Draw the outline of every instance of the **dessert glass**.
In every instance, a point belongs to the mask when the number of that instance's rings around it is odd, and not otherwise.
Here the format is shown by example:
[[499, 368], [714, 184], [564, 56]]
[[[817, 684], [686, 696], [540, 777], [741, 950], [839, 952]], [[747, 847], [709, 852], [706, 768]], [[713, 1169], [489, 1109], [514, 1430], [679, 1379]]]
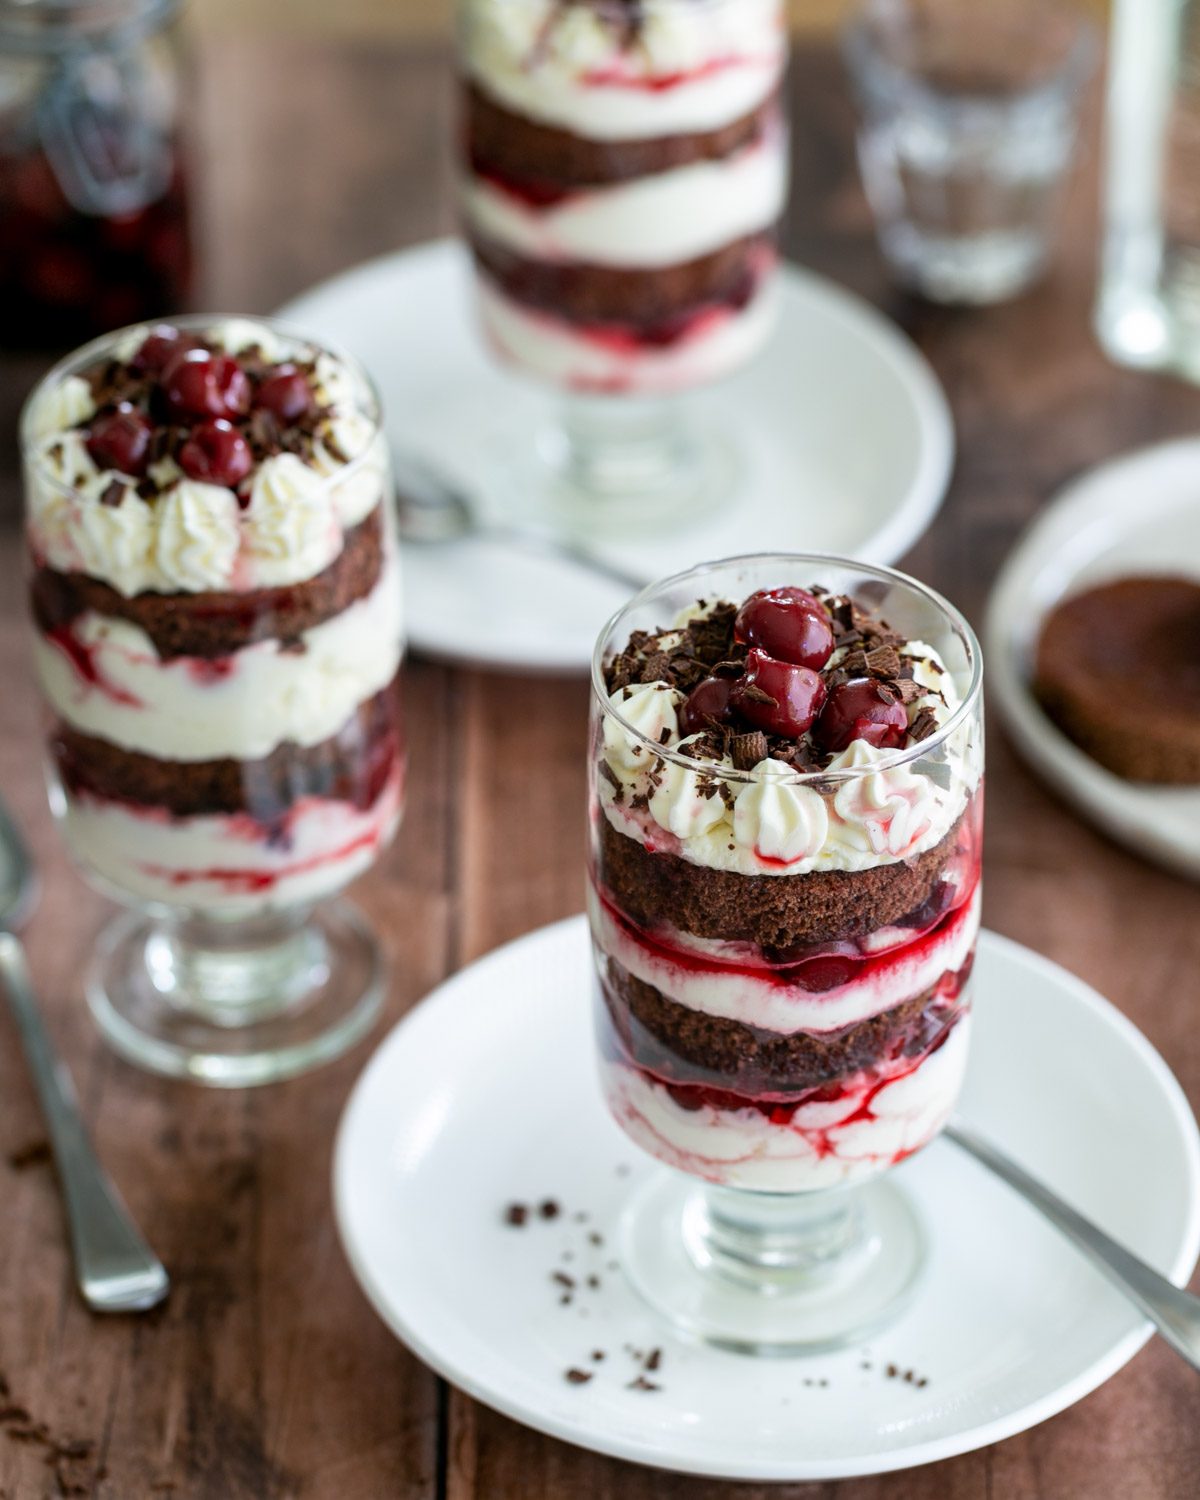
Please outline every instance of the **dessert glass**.
[[462, 200], [485, 335], [497, 356], [511, 368], [562, 393], [561, 419], [536, 439], [544, 489], [562, 523], [590, 529], [635, 519], [644, 525], [721, 496], [732, 478], [731, 452], [708, 421], [690, 420], [676, 397], [740, 369], [762, 346], [774, 322], [775, 229], [787, 194], [788, 141], [778, 96], [788, 48], [781, 0], [651, 0], [603, 5], [557, 0], [460, 0], [465, 125]]
[[[27, 539], [36, 667], [47, 708], [47, 768], [51, 805], [70, 852], [93, 886], [130, 908], [103, 931], [86, 989], [92, 1012], [106, 1038], [130, 1060], [160, 1072], [227, 1087], [288, 1077], [338, 1054], [365, 1033], [382, 1003], [383, 963], [378, 942], [354, 906], [329, 899], [375, 861], [398, 827], [405, 763], [398, 691], [402, 646], [400, 587], [388, 461], [375, 391], [355, 362], [265, 320], [173, 319], [177, 337], [207, 337], [255, 370], [255, 403], [265, 378], [298, 362], [311, 375], [316, 440], [301, 459], [293, 449], [259, 460], [241, 487], [192, 482], [169, 457], [151, 464], [141, 485], [93, 462], [87, 440], [112, 405], [105, 379], [131, 380], [129, 360], [151, 329], [126, 329], [95, 341], [58, 364], [32, 393], [22, 417]], [[162, 390], [141, 396], [151, 414], [162, 409]], [[256, 404], [240, 430], [263, 420]]]
[[[621, 1254], [627, 1273], [648, 1301], [689, 1333], [730, 1348], [771, 1353], [842, 1345], [886, 1321], [905, 1303], [925, 1261], [925, 1233], [917, 1213], [888, 1170], [931, 1140], [946, 1122], [962, 1082], [970, 1020], [970, 976], [978, 927], [983, 744], [980, 650], [968, 625], [947, 601], [900, 573], [825, 556], [765, 555], [709, 564], [650, 587], [617, 614], [600, 636], [593, 661], [589, 765], [589, 906], [596, 971], [595, 1008], [602, 1087], [611, 1112], [630, 1138], [670, 1169], [651, 1176], [630, 1200], [622, 1221]], [[825, 769], [809, 773], [759, 763], [749, 770], [681, 754], [676, 704], [657, 684], [609, 693], [606, 676], [634, 632], [668, 629], [704, 600], [740, 603], [757, 590], [815, 586], [855, 599], [934, 659], [946, 705], [939, 727], [915, 744], [879, 751], [856, 739]]]

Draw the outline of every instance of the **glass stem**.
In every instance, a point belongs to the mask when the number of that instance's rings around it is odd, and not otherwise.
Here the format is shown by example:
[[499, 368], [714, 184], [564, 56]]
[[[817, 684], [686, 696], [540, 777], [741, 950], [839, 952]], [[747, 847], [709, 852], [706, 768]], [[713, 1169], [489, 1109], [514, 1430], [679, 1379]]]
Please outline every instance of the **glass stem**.
[[779, 1295], [821, 1285], [853, 1269], [870, 1247], [859, 1197], [853, 1189], [837, 1189], [794, 1195], [754, 1193], [704, 1185], [696, 1190], [684, 1208], [683, 1231], [686, 1248], [694, 1264], [765, 1295]]
[[276, 913], [248, 919], [226, 920], [190, 915], [165, 920], [146, 941], [146, 963], [154, 987], [170, 1005], [217, 1025], [237, 1027], [280, 1014], [327, 978], [329, 965], [324, 941], [303, 910]]
[[646, 494], [670, 488], [689, 467], [694, 447], [676, 400], [595, 396], [573, 396], [566, 399], [557, 436], [559, 470], [576, 490], [596, 497], [620, 499], [632, 493]]

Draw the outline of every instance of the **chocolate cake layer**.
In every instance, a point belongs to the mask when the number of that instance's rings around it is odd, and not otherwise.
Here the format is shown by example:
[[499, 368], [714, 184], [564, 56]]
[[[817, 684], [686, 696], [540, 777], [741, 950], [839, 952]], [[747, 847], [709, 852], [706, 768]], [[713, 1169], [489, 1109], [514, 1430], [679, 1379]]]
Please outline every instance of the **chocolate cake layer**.
[[624, 140], [595, 140], [545, 125], [508, 110], [472, 83], [464, 92], [464, 120], [468, 157], [473, 171], [498, 177], [533, 200], [544, 202], [578, 189], [626, 181], [699, 162], [722, 159], [761, 140], [779, 110], [775, 92], [758, 109], [718, 129], [664, 137]]
[[373, 805], [400, 754], [402, 740], [398, 676], [388, 687], [361, 705], [337, 734], [311, 747], [286, 741], [260, 760], [244, 761], [229, 758], [196, 762], [171, 761], [128, 750], [58, 723], [49, 739], [50, 754], [66, 790], [165, 811], [177, 817], [244, 813], [265, 824], [277, 819], [303, 797], [318, 797], [347, 802], [362, 810]]
[[1200, 581], [1156, 575], [1118, 578], [1059, 603], [1046, 619], [1038, 645], [1034, 689], [1045, 711], [1071, 740], [1112, 773], [1131, 780], [1180, 785], [1200, 784]]
[[739, 309], [749, 302], [758, 286], [764, 261], [773, 254], [773, 234], [747, 236], [698, 259], [653, 270], [616, 268], [578, 263], [555, 263], [528, 259], [477, 235], [470, 238], [479, 267], [514, 300], [570, 322], [615, 325], [636, 329], [642, 339], [667, 341], [681, 331], [687, 319], [709, 305]]
[[962, 1013], [957, 1001], [930, 991], [838, 1033], [782, 1035], [689, 1009], [637, 978], [608, 957], [600, 985], [610, 1020], [629, 1059], [662, 1079], [725, 1090], [749, 1097], [799, 1093], [826, 1085], [904, 1056], [919, 1056], [929, 1051]]
[[958, 855], [962, 817], [940, 843], [911, 861], [882, 864], [859, 871], [818, 871], [792, 876], [753, 876], [696, 865], [670, 853], [649, 853], [639, 841], [619, 832], [601, 815], [598, 819], [598, 878], [615, 904], [638, 926], [651, 933], [666, 920], [675, 928], [701, 938], [751, 942], [786, 961], [787, 951], [809, 945], [863, 937], [879, 928], [914, 918], [934, 899], [946, 865]]
[[205, 592], [178, 594], [141, 593], [128, 598], [107, 584], [81, 573], [63, 573], [43, 566], [35, 567], [31, 580], [32, 612], [38, 628], [47, 635], [66, 626], [87, 610], [128, 621], [148, 634], [162, 660], [183, 656], [213, 660], [267, 638], [298, 642], [303, 632], [331, 618], [371, 592], [379, 578], [383, 563], [383, 503], [345, 534], [342, 552], [322, 573], [300, 583], [244, 592]]

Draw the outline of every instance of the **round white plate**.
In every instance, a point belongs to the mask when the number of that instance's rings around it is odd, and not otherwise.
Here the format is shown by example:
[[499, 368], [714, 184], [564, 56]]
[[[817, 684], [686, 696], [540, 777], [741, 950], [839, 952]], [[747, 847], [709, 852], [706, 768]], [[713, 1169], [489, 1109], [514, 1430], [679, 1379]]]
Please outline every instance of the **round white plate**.
[[1034, 653], [1044, 617], [1061, 599], [1110, 578], [1137, 573], [1200, 574], [1200, 440], [1190, 439], [1145, 448], [1096, 468], [1074, 482], [1043, 511], [1018, 544], [999, 575], [989, 606], [986, 634], [989, 700], [998, 708], [1018, 749], [1058, 792], [1096, 824], [1139, 854], [1182, 874], [1200, 879], [1200, 788], [1155, 787], [1126, 781], [1101, 767], [1063, 735], [1041, 709], [1030, 690]]
[[[697, 415], [735, 436], [744, 454], [744, 473], [734, 496], [720, 509], [689, 525], [596, 548], [646, 580], [721, 556], [773, 549], [836, 552], [879, 563], [894, 562], [921, 536], [943, 497], [953, 458], [953, 429], [945, 398], [925, 360], [898, 330], [869, 305], [809, 272], [784, 267], [779, 327], [754, 366], [712, 391], [689, 397]], [[448, 239], [365, 263], [282, 307], [280, 317], [357, 354], [379, 384], [392, 443], [451, 477], [477, 498], [481, 513], [495, 508], [495, 474], [519, 443], [547, 424], [554, 398], [494, 365], [476, 328], [469, 262], [460, 244]], [[627, 592], [579, 567], [515, 547], [475, 540], [406, 552], [407, 624], [413, 646], [431, 655], [492, 667], [564, 672], [586, 671], [597, 632]]]
[[[901, 1469], [974, 1449], [1024, 1429], [1077, 1401], [1118, 1370], [1147, 1340], [1149, 1325], [1022, 1201], [943, 1140], [897, 1170], [931, 1229], [932, 1258], [913, 1306], [868, 1348], [800, 1359], [759, 1360], [680, 1342], [637, 1297], [611, 1262], [614, 1224], [626, 1195], [654, 1165], [640, 1155], [606, 1114], [593, 1073], [588, 937], [582, 916], [538, 931], [493, 953], [447, 982], [391, 1033], [358, 1082], [340, 1126], [333, 1173], [337, 1221], [353, 1269], [381, 1317], [429, 1365], [472, 1396], [522, 1422], [573, 1443], [641, 1463], [712, 1476], [765, 1480], [824, 1479]], [[978, 956], [977, 1019], [963, 1113], [1134, 1251], [1182, 1284], [1200, 1248], [1200, 1159], [1195, 1122], [1179, 1087], [1148, 1041], [1114, 1008], [1073, 976], [1010, 941], [985, 933]], [[559, 1202], [559, 1216], [513, 1228], [503, 1220], [507, 1203]], [[643, 1364], [631, 1351], [663, 1350], [651, 1392], [629, 1388]], [[590, 1383], [569, 1384], [566, 1369], [591, 1369]]]

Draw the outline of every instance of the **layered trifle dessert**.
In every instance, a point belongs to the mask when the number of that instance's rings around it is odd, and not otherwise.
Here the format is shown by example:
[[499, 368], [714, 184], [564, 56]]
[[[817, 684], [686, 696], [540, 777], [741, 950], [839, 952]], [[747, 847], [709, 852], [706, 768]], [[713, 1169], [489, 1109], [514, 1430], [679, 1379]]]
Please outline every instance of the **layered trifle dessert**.
[[350, 361], [254, 320], [186, 321], [128, 330], [89, 347], [54, 371], [32, 396], [23, 419], [36, 664], [50, 713], [49, 748], [56, 800], [71, 850], [107, 890], [126, 899], [230, 918], [313, 904], [364, 870], [391, 836], [400, 814], [404, 763], [396, 684], [402, 646], [400, 589], [385, 450], [370, 384]]
[[[927, 1143], [947, 1119], [962, 1081], [969, 1026], [969, 985], [979, 921], [982, 747], [977, 670], [951, 629], [930, 639], [941, 600], [868, 571], [856, 593], [811, 576], [729, 597], [723, 591], [746, 571], [728, 563], [713, 577], [691, 575], [692, 601], [673, 618], [653, 620], [654, 599], [639, 606], [646, 628], [620, 627], [598, 655], [592, 750], [590, 912], [598, 974], [598, 1019], [604, 1088], [612, 1113], [637, 1144], [673, 1167], [726, 1187], [793, 1194], [853, 1182], [892, 1166]], [[889, 625], [893, 607], [909, 617], [908, 625]]]
[[630, 394], [663, 393], [709, 381], [743, 364], [770, 329], [774, 233], [786, 192], [787, 142], [778, 99], [787, 43], [780, 0], [462, 0], [462, 51], [465, 74], [464, 210], [478, 275], [485, 329], [498, 354], [519, 369], [575, 391]]

